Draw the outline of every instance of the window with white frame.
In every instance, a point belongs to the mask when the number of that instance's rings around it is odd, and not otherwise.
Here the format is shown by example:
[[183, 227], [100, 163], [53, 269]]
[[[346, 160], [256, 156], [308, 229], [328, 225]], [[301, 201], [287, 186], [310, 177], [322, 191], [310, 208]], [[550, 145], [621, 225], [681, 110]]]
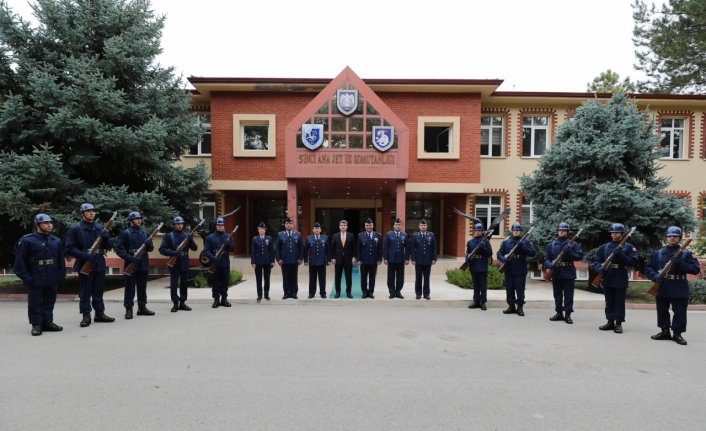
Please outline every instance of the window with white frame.
[[274, 114], [233, 114], [233, 155], [236, 157], [276, 157], [276, 123]]
[[197, 156], [202, 155], [211, 155], [211, 119], [209, 114], [200, 114], [196, 116], [197, 122], [202, 131], [201, 135], [199, 138], [198, 142], [190, 146], [188, 154]]
[[418, 117], [417, 142], [417, 153], [418, 159], [458, 159], [460, 156], [460, 137], [461, 133], [460, 124], [460, 117]]
[[[502, 197], [498, 196], [475, 196], [475, 216], [481, 220], [486, 229], [490, 226], [493, 219], [501, 213], [502, 203]], [[500, 234], [499, 226], [495, 228], [494, 234]]]
[[549, 137], [549, 116], [524, 116], [523, 121], [522, 152], [522, 157], [538, 157], [544, 154], [548, 145]]
[[532, 202], [527, 195], [523, 195], [521, 199], [522, 210], [521, 212], [520, 223], [524, 225], [532, 225], [534, 218], [533, 207]]
[[487, 115], [481, 115], [481, 156], [494, 157], [501, 157], [504, 140], [504, 131], [503, 116]]
[[[211, 221], [215, 220], [216, 216], [216, 206], [215, 202], [211, 201], [203, 201], [203, 199], [197, 203], [199, 206], [199, 220], [206, 220], [205, 225], [209, 225]], [[209, 197], [205, 199], [210, 199]]]
[[660, 145], [665, 153], [662, 158], [669, 159], [681, 159], [685, 158], [684, 149], [684, 119], [672, 118], [664, 118], [661, 122], [661, 138]]

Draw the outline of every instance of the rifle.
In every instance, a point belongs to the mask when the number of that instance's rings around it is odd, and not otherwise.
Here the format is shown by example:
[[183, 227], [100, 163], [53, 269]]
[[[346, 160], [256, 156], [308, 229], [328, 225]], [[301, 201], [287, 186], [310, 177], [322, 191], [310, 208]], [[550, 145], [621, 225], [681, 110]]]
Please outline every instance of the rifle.
[[[459, 269], [462, 271], [466, 270], [468, 266], [467, 260], [476, 254], [482, 245], [489, 240], [496, 227], [510, 214], [511, 210], [509, 208], [506, 209], [492, 220], [491, 225], [487, 231], [483, 235], [483, 240], [466, 256], [466, 260]], [[461, 215], [471, 220], [476, 218], [462, 213], [454, 208], [454, 210]]]
[[[103, 237], [99, 235], [94, 242], [90, 249], [88, 253], [93, 256], [97, 254], [98, 250], [100, 250], [103, 241]], [[90, 260], [86, 260], [80, 269], [80, 274], [89, 275], [93, 267], [93, 261]], [[118, 213], [118, 211], [115, 211], [109, 220], [105, 224], [103, 230], [110, 231], [112, 224]]]
[[[215, 223], [217, 218], [226, 218], [235, 214], [240, 210], [242, 206], [238, 206], [237, 208], [230, 212], [216, 217], [211, 223], [211, 225], [208, 230], [204, 229], [204, 230], [198, 233], [204, 238], [210, 233], [215, 231]], [[202, 250], [199, 255], [199, 261], [203, 267], [207, 267], [209, 263], [209, 259], [205, 255], [205, 250]]]
[[[607, 271], [613, 260], [619, 251], [623, 249], [625, 244], [630, 237], [635, 233], [636, 227], [632, 227], [629, 233], [625, 235], [617, 247], [613, 251], [609, 257], [602, 263], [601, 270], [603, 272]], [[601, 283], [604, 276], [602, 273], [598, 273], [597, 275], [591, 283], [592, 287], [599, 287]]]
[[[216, 272], [216, 263], [225, 252], [226, 248], [225, 246], [226, 242], [224, 242], [220, 247], [213, 262], [209, 268], [208, 272], [212, 274]], [[239, 225], [235, 225], [237, 226], [233, 230], [228, 237], [228, 240], [231, 240], [233, 236], [238, 229]]]
[[[659, 278], [663, 280], [654, 282], [648, 293], [653, 296], [657, 296], [662, 286], [665, 276], [669, 273], [673, 266], [673, 262], [670, 259], [665, 266], [659, 273]], [[678, 257], [682, 255], [684, 250], [688, 247], [695, 235], [690, 236], [692, 237], [686, 239], [679, 249], [673, 256]]]
[[498, 269], [502, 274], [504, 271], [505, 265], [507, 264], [507, 260], [509, 256], [513, 255], [515, 251], [522, 241], [523, 241], [527, 238], [534, 228], [535, 227], [531, 227], [529, 231], [522, 236], [520, 240], [515, 245], [505, 256], [506, 261], [501, 264]]
[[[147, 242], [153, 239], [154, 237], [160, 230], [164, 223], [160, 223], [149, 236], [142, 245], [138, 248], [133, 257], [136, 259], [140, 259], [147, 251]], [[128, 276], [132, 276], [135, 269], [135, 263], [133, 260], [124, 270], [124, 275]]]
[[[190, 236], [192, 236], [201, 226], [205, 222], [204, 218], [195, 228], [191, 230], [190, 234], [178, 246], [176, 251], [180, 254], [188, 245], [190, 240]], [[176, 263], [177, 256], [171, 256], [167, 262], [167, 266], [172, 269]]]
[[[580, 229], [571, 239], [566, 246], [553, 261], [552, 264], [553, 267], [557, 265], [561, 260], [566, 252], [573, 244], [577, 240], [581, 233], [583, 229]], [[544, 273], [544, 278], [547, 282], [552, 280], [553, 268], [547, 268]]]

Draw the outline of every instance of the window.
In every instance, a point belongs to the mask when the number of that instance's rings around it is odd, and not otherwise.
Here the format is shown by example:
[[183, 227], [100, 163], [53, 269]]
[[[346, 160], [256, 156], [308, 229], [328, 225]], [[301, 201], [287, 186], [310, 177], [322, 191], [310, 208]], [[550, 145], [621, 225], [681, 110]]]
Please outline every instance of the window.
[[233, 153], [234, 157], [276, 157], [276, 132], [275, 115], [271, 114], [235, 114], [233, 117]]
[[[491, 224], [492, 220], [501, 213], [501, 208], [502, 198], [499, 196], [476, 196], [475, 201], [475, 216], [481, 220], [485, 228], [488, 228]], [[500, 230], [499, 226], [495, 228], [494, 234], [499, 234]]]
[[418, 152], [417, 154], [419, 159], [458, 159], [460, 155], [460, 117], [418, 117], [417, 144]]
[[522, 155], [524, 157], [538, 157], [544, 154], [547, 148], [549, 128], [549, 117], [545, 116], [528, 116], [523, 118]]
[[530, 201], [528, 196], [523, 195], [521, 201], [522, 206], [522, 210], [520, 219], [520, 223], [524, 225], [532, 225], [534, 219], [534, 215], [533, 210], [532, 201]]
[[209, 114], [200, 114], [196, 116], [198, 125], [202, 129], [202, 133], [197, 143], [190, 146], [188, 153], [190, 155], [194, 155], [198, 156], [203, 155], [211, 155], [211, 119]]
[[481, 156], [496, 157], [501, 157], [504, 138], [504, 133], [503, 116], [497, 116], [483, 115], [481, 118]]
[[662, 158], [671, 159], [684, 159], [684, 119], [672, 119], [662, 119], [661, 124], [661, 137], [660, 146], [665, 152]]
[[208, 226], [216, 217], [216, 206], [215, 202], [211, 201], [203, 201], [203, 198], [201, 201], [196, 203], [199, 207], [199, 220], [206, 220], [205, 225]]
[[429, 200], [406, 200], [406, 213], [405, 230], [408, 232], [414, 232], [419, 230], [419, 223], [422, 219], [426, 219], [428, 224], [428, 231], [434, 232], [440, 237], [440, 226], [439, 217], [440, 201], [435, 199]]
[[451, 126], [425, 126], [424, 131], [424, 151], [428, 153], [448, 153], [452, 143], [451, 139], [452, 135]]

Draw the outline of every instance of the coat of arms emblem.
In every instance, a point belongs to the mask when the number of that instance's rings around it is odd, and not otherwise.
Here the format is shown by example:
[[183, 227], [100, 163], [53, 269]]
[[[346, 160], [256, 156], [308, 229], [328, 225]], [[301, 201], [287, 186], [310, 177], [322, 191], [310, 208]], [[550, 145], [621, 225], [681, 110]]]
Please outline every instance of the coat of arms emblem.
[[302, 124], [302, 142], [305, 147], [311, 150], [315, 150], [322, 145], [324, 138], [324, 124]]
[[337, 89], [337, 107], [340, 113], [346, 116], [353, 114], [356, 110], [358, 106], [358, 89]]
[[394, 140], [394, 127], [390, 126], [374, 126], [372, 129], [372, 141], [374, 147], [380, 151], [384, 152], [388, 150], [393, 146]]

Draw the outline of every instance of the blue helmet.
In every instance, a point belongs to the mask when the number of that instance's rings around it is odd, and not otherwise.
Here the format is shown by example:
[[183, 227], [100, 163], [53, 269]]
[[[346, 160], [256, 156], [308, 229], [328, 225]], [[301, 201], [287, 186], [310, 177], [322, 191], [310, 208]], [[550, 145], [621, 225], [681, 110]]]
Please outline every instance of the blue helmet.
[[609, 231], [611, 233], [624, 233], [625, 231], [625, 226], [622, 224], [619, 223], [615, 223], [611, 225]]
[[478, 223], [474, 225], [474, 230], [479, 231], [484, 230], [484, 227], [482, 223]]
[[52, 218], [49, 215], [41, 213], [39, 214], [37, 214], [35, 218], [35, 223], [37, 224], [45, 222], [52, 222]]
[[220, 217], [216, 219], [216, 225], [225, 225], [224, 218]]
[[142, 215], [138, 212], [137, 211], [133, 211], [129, 213], [128, 218], [129, 221], [132, 221], [136, 219], [142, 219]]
[[89, 203], [84, 203], [80, 205], [80, 212], [82, 213], [86, 211], [93, 210], [95, 211], [96, 210], [95, 206]]
[[184, 224], [184, 219], [180, 216], [175, 216], [173, 220], [173, 224]]
[[682, 229], [676, 226], [671, 226], [667, 228], [665, 236], [677, 236], [682, 237]]
[[570, 226], [568, 223], [564, 222], [560, 222], [557, 227], [557, 230], [561, 230], [568, 231], [570, 230]]
[[512, 225], [511, 228], [512, 231], [518, 231], [516, 230], [522, 231], [523, 229], [522, 225], [520, 223], [516, 223]]

